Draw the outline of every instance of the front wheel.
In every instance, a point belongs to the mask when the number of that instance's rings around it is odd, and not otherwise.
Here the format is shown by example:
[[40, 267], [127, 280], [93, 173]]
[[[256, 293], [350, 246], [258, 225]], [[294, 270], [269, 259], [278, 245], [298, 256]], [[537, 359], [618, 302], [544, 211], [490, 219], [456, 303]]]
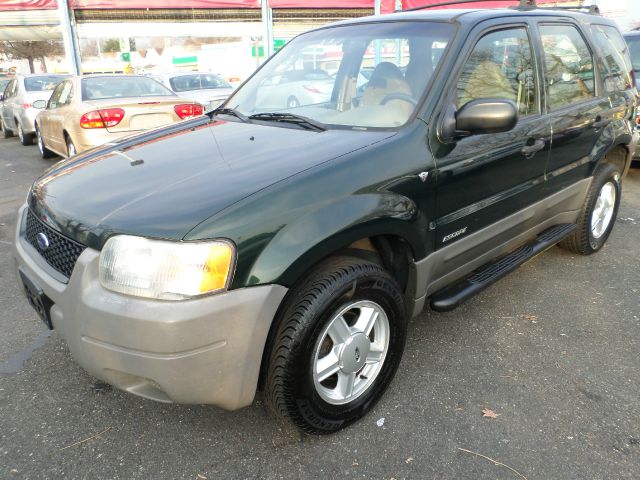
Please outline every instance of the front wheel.
[[609, 164], [604, 164], [595, 173], [577, 223], [577, 228], [572, 235], [568, 237], [559, 244], [562, 247], [579, 254], [588, 255], [596, 252], [604, 245], [612, 229], [615, 222], [620, 202], [621, 190], [620, 180], [622, 175], [616, 166]]
[[330, 433], [345, 427], [365, 415], [381, 397], [396, 372], [404, 349], [407, 328], [402, 293], [396, 281], [379, 265], [350, 257], [337, 257], [327, 261], [314, 270], [302, 284], [291, 292], [280, 314], [268, 362], [265, 386], [265, 400], [271, 411], [308, 433]]
[[13, 136], [13, 132], [9, 129], [8, 129], [0, 117], [0, 130], [2, 133], [3, 138], [10, 138]]
[[36, 125], [36, 134], [37, 144], [40, 152], [43, 159], [47, 159], [53, 157], [55, 154], [47, 148], [46, 147], [40, 130]]

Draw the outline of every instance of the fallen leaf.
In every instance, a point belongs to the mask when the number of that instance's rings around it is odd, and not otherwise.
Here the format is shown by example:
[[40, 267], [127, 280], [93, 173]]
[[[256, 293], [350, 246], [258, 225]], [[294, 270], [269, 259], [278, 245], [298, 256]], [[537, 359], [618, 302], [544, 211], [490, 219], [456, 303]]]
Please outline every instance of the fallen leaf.
[[197, 480], [207, 480], [207, 477], [201, 474], [197, 474]]
[[359, 466], [359, 463], [356, 461], [355, 460], [352, 464], [352, 466]]
[[529, 314], [525, 314], [521, 316], [521, 318], [528, 321], [534, 322], [539, 318], [535, 315]]
[[482, 411], [483, 415], [483, 419], [484, 418], [496, 419], [500, 414], [495, 413], [494, 411], [490, 409], [485, 407]]
[[408, 464], [414, 461], [414, 458], [412, 457], [408, 457], [405, 461], [406, 464]]

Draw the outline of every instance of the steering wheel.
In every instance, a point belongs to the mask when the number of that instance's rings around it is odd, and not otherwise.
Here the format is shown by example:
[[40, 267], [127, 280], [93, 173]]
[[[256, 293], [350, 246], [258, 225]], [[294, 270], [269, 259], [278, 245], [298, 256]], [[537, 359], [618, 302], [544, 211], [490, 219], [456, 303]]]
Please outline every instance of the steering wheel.
[[385, 95], [379, 103], [380, 105], [384, 105], [388, 102], [392, 100], [400, 100], [405, 101], [412, 104], [413, 106], [417, 106], [417, 101], [410, 95], [402, 93], [390, 93], [392, 94]]

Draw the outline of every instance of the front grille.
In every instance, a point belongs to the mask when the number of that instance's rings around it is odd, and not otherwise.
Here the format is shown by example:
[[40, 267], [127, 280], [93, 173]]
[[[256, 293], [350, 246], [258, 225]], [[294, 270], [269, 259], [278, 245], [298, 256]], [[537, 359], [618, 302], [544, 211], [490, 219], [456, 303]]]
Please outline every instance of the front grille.
[[[70, 277], [77, 260], [86, 247], [58, 233], [36, 217], [30, 209], [27, 213], [25, 236], [28, 242], [33, 246], [49, 265], [68, 279]], [[48, 248], [42, 250], [37, 241], [37, 235], [42, 232], [47, 238], [49, 242]]]

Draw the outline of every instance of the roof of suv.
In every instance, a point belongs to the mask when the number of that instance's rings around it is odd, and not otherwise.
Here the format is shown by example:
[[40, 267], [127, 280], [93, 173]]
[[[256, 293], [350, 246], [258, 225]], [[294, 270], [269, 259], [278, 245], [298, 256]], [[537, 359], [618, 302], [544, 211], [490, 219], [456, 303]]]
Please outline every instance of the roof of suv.
[[[364, 17], [337, 22], [331, 25], [341, 25], [365, 23], [375, 21], [387, 21], [392, 22], [400, 20], [407, 20], [412, 21], [423, 20], [457, 22], [464, 24], [476, 24], [482, 21], [500, 17], [516, 17], [526, 15], [547, 16], [555, 18], [561, 17], [578, 19], [582, 21], [591, 21], [596, 17], [599, 23], [603, 23], [615, 25], [613, 21], [601, 16], [573, 10], [546, 8], [519, 8], [478, 9], [429, 9], [401, 12], [385, 15]], [[327, 26], [322, 28], [331, 28]]]

